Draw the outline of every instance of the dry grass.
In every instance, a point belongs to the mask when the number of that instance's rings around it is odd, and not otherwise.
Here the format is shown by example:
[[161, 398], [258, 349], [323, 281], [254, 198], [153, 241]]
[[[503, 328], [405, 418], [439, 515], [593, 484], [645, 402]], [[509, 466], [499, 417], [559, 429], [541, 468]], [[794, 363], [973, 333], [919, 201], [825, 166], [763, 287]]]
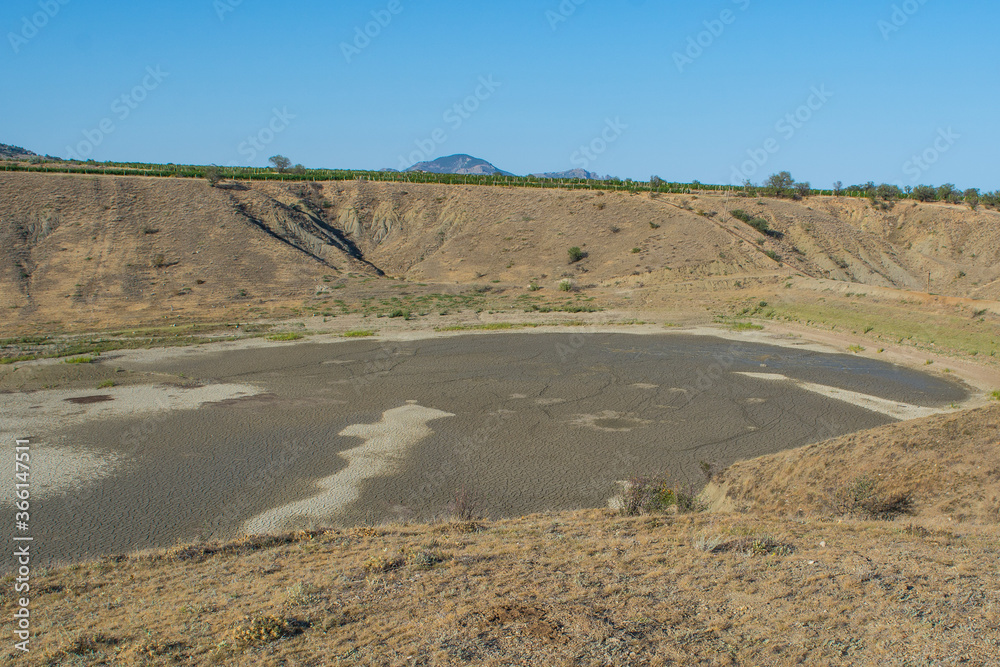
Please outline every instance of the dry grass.
[[34, 650], [20, 664], [146, 664], [152, 659], [161, 663], [260, 665], [305, 664], [541, 665], [798, 664], [946, 663], [966, 658], [966, 664], [986, 665], [1000, 647], [1000, 578], [995, 567], [996, 529], [963, 532], [929, 531], [903, 523], [831, 522], [787, 522], [758, 516], [698, 515], [622, 518], [604, 510], [481, 523], [470, 533], [465, 524], [406, 525], [301, 533], [278, 539], [248, 540], [218, 548], [190, 549], [89, 563], [53, 571], [37, 580]]
[[944, 526], [965, 523], [996, 525], [1000, 520], [1000, 406], [994, 404], [969, 412], [936, 416], [869, 430], [792, 450], [733, 464], [717, 482], [728, 498], [730, 508], [787, 516], [827, 516], [841, 514], [881, 517], [913, 514]]

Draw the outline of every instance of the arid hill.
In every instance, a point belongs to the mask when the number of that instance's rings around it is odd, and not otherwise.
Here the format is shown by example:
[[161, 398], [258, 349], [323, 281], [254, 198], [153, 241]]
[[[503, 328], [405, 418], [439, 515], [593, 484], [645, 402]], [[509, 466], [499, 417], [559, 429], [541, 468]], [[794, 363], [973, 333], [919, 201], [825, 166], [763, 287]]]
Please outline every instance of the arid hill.
[[[5, 173], [0, 176], [0, 302], [8, 329], [47, 323], [54, 327], [113, 319], [150, 321], [172, 315], [190, 319], [226, 319], [229, 313], [303, 303], [327, 282], [349, 285], [384, 275], [432, 285], [497, 285], [495, 289], [524, 292], [531, 281], [549, 289], [566, 277], [591, 295], [614, 304], [627, 289], [737, 289], [748, 285], [823, 280], [983, 299], [1000, 298], [1000, 212], [941, 204], [898, 203], [892, 210], [875, 209], [867, 200], [815, 196], [800, 202], [705, 195], [636, 195], [590, 191], [368, 182], [282, 183], [224, 183], [213, 189], [205, 181], [187, 179]], [[773, 232], [767, 236], [730, 216], [735, 208], [767, 220]], [[579, 246], [585, 257], [571, 265], [566, 251]]]

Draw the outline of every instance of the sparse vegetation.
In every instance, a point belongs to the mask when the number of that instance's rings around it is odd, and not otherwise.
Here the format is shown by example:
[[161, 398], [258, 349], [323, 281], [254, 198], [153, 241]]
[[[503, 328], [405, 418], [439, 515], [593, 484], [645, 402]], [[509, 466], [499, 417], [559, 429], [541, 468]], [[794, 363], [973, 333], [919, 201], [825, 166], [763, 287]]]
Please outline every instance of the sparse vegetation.
[[238, 647], [258, 647], [283, 638], [293, 636], [298, 630], [293, 622], [286, 618], [273, 615], [263, 615], [265, 616], [247, 617], [232, 631], [232, 641]]
[[653, 476], [637, 476], [630, 479], [624, 486], [620, 506], [622, 514], [626, 516], [672, 511], [679, 513], [703, 512], [706, 506], [691, 489], [684, 489], [672, 482], [667, 474]]
[[68, 364], [88, 364], [92, 363], [96, 361], [96, 357], [92, 356], [85, 356], [81, 357], [75, 357], [63, 360], [63, 363]]
[[353, 330], [342, 333], [341, 336], [347, 338], [357, 338], [370, 337], [375, 335], [377, 333], [373, 330], [366, 330]]
[[287, 332], [285, 333], [278, 333], [267, 336], [267, 339], [273, 341], [294, 341], [303, 339], [305, 335], [295, 332]]
[[580, 247], [573, 247], [569, 248], [568, 252], [569, 262], [571, 264], [578, 262], [584, 259], [588, 255], [582, 251]]
[[834, 508], [841, 513], [866, 519], [883, 520], [890, 520], [902, 515], [911, 513], [913, 509], [913, 499], [911, 493], [900, 493], [886, 494], [878, 491], [878, 483], [870, 476], [859, 476], [844, 486], [835, 490], [833, 497]]

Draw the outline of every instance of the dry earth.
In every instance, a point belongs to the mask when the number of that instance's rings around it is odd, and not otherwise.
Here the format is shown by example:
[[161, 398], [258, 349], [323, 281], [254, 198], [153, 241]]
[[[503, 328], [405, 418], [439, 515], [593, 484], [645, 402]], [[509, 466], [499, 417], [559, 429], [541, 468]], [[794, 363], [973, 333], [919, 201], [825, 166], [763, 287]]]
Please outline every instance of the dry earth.
[[[138, 554], [33, 573], [31, 654], [3, 653], [18, 664], [433, 665], [437, 664], [716, 665], [993, 665], [1000, 662], [1000, 577], [997, 573], [1000, 409], [995, 406], [896, 424], [729, 467], [707, 489], [711, 512], [622, 517], [606, 509], [508, 520], [360, 527]], [[987, 398], [996, 380], [1000, 286], [1000, 213], [936, 204], [902, 203], [885, 212], [864, 201], [817, 197], [800, 202], [736, 199], [713, 195], [637, 195], [363, 182], [306, 185], [232, 184], [213, 190], [200, 181], [6, 173], [0, 179], [0, 334], [23, 337], [2, 342], [4, 358], [32, 351], [30, 336], [118, 331], [61, 340], [92, 343], [133, 329], [141, 344], [170, 344], [170, 327], [190, 333], [190, 343], [264, 331], [430, 330], [562, 321], [683, 323], [763, 321], [773, 331], [816, 337], [859, 353], [961, 374]], [[31, 362], [0, 366], [0, 389], [19, 392], [107, 381], [102, 371]], [[763, 237], [727, 213], [736, 207], [766, 218], [781, 235]], [[13, 580], [0, 581], [3, 615], [13, 614]], [[118, 375], [122, 384], [178, 379]], [[865, 518], [872, 506], [895, 516], [887, 521]], [[555, 284], [570, 278], [581, 291], [561, 294]], [[571, 245], [589, 254], [579, 263], [566, 262]], [[538, 314], [550, 310], [604, 309], [578, 315]], [[195, 330], [191, 322], [231, 325]]]
[[[378, 526], [248, 539], [223, 545], [192, 546], [80, 564], [45, 573], [34, 580], [36, 644], [20, 664], [489, 665], [529, 664], [622, 665], [871, 665], [994, 665], [1000, 655], [1000, 575], [995, 567], [998, 527], [991, 511], [955, 513], [950, 486], [915, 485], [915, 515], [890, 521], [870, 521], [832, 514], [815, 505], [815, 516], [782, 519], [788, 505], [754, 504], [742, 513], [622, 517], [608, 510], [530, 516], [514, 520]], [[940, 429], [995, 429], [1000, 407], [978, 412], [897, 425], [818, 446], [840, 451], [861, 441], [893, 451], [900, 442], [921, 441], [920, 459], [943, 466], [961, 451], [964, 441], [941, 437]], [[751, 481], [755, 488], [782, 488], [786, 468], [761, 462]], [[821, 465], [825, 482], [846, 486], [856, 473], [852, 459], [845, 468], [838, 459]], [[785, 454], [802, 471], [812, 459], [815, 447]], [[995, 435], [976, 447], [994, 463], [1000, 454]], [[12, 600], [3, 598], [4, 615], [12, 614]], [[731, 483], [739, 478], [736, 467], [725, 475]]]

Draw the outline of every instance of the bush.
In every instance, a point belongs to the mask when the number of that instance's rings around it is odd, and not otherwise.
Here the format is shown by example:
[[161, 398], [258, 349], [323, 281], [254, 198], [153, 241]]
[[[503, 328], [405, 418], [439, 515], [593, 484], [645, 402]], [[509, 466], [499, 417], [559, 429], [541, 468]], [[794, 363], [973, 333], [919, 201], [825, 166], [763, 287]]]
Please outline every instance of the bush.
[[678, 513], [688, 513], [704, 511], [707, 507], [690, 489], [686, 490], [671, 485], [666, 474], [652, 477], [641, 476], [632, 478], [627, 482], [621, 505], [621, 512], [627, 516], [636, 516], [643, 513], [664, 512], [672, 509]]
[[571, 291], [573, 287], [572, 281], [568, 279], [562, 279], [558, 285], [558, 290], [566, 292]]
[[448, 508], [448, 512], [451, 517], [460, 521], [469, 522], [481, 518], [481, 514], [478, 507], [479, 504], [476, 498], [463, 485], [456, 493]]
[[765, 218], [755, 217], [750, 220], [746, 223], [762, 234], [769, 234], [770, 230], [768, 221]]
[[883, 495], [877, 492], [877, 481], [867, 476], [860, 476], [834, 492], [834, 507], [841, 513], [863, 518], [877, 520], [890, 520], [904, 514], [909, 514], [913, 512], [913, 499], [910, 493], [899, 493], [888, 495]]
[[737, 209], [730, 212], [733, 217], [745, 223], [749, 223], [753, 216], [740, 209]]
[[267, 339], [273, 341], [294, 341], [303, 339], [304, 337], [301, 333], [289, 332], [287, 333], [281, 333], [268, 336]]
[[204, 176], [210, 187], [214, 187], [220, 183], [222, 179], [221, 171], [214, 165], [206, 168], [204, 172]]
[[287, 619], [271, 615], [253, 618], [247, 617], [233, 630], [233, 641], [239, 647], [261, 646], [274, 641], [297, 634], [300, 630]]
[[578, 262], [585, 258], [588, 255], [582, 251], [580, 247], [575, 247], [575, 246], [568, 249], [569, 263], [572, 264]]

